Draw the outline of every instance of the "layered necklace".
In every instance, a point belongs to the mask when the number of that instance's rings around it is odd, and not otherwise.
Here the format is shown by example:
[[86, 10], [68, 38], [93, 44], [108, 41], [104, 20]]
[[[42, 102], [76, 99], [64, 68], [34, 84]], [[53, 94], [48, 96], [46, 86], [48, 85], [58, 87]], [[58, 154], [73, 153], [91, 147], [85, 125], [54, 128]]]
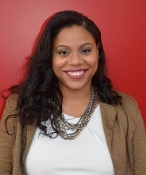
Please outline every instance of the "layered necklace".
[[80, 116], [80, 118], [78, 122], [76, 124], [70, 123], [66, 120], [63, 113], [57, 118], [55, 124], [60, 136], [64, 139], [68, 140], [72, 140], [76, 138], [81, 132], [88, 123], [98, 103], [98, 99], [97, 95], [92, 87], [91, 97], [86, 109], [82, 116]]

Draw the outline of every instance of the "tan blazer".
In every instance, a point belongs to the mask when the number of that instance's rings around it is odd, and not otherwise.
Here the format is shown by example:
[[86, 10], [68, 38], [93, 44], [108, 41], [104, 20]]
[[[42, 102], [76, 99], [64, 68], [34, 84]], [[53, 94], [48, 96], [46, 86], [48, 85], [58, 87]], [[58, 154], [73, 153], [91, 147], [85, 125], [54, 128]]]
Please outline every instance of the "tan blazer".
[[[146, 175], [146, 136], [143, 122], [137, 105], [134, 99], [130, 96], [124, 94], [120, 94], [123, 98], [123, 107], [119, 106], [114, 106], [100, 102], [100, 106], [102, 117], [104, 129], [108, 146], [110, 152], [114, 167], [115, 175]], [[7, 135], [5, 125], [5, 120], [8, 115], [16, 113], [16, 104], [18, 96], [16, 95], [11, 95], [8, 99], [6, 105], [0, 125], [0, 175], [26, 175], [25, 168], [25, 162], [28, 151], [34, 134], [36, 129], [36, 124], [34, 121], [33, 125], [29, 125], [23, 128], [19, 123], [17, 118], [12, 118], [7, 121], [8, 130], [11, 135]]]

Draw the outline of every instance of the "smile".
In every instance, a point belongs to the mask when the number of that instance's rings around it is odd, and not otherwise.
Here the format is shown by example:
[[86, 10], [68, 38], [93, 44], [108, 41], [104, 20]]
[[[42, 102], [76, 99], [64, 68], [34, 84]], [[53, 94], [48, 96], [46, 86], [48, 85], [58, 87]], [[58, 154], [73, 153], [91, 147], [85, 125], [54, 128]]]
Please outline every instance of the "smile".
[[82, 71], [71, 72], [67, 72], [67, 74], [74, 76], [78, 76], [83, 74], [84, 73], [83, 69]]
[[77, 70], [75, 71], [71, 70], [73, 71], [66, 71], [67, 76], [72, 79], [82, 79], [86, 73], [86, 70]]

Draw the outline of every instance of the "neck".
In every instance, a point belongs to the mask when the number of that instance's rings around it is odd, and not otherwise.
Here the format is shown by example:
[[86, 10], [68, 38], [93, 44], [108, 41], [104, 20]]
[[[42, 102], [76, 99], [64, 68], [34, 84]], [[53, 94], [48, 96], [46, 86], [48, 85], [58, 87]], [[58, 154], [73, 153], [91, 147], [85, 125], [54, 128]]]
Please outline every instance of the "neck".
[[63, 101], [62, 106], [63, 112], [67, 114], [72, 116], [77, 117], [81, 116], [86, 109], [90, 99], [91, 95], [91, 86], [88, 87], [86, 87], [78, 90], [74, 90], [64, 87], [65, 88], [61, 88], [61, 92], [63, 96]]

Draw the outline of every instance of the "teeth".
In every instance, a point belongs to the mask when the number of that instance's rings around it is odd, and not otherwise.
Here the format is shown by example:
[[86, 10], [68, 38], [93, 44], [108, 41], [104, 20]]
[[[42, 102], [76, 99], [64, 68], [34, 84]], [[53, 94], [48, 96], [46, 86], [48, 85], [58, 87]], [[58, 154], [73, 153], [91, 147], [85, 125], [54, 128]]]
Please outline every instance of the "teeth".
[[74, 72], [67, 72], [68, 74], [74, 76], [78, 76], [84, 73], [83, 69], [82, 71]]

